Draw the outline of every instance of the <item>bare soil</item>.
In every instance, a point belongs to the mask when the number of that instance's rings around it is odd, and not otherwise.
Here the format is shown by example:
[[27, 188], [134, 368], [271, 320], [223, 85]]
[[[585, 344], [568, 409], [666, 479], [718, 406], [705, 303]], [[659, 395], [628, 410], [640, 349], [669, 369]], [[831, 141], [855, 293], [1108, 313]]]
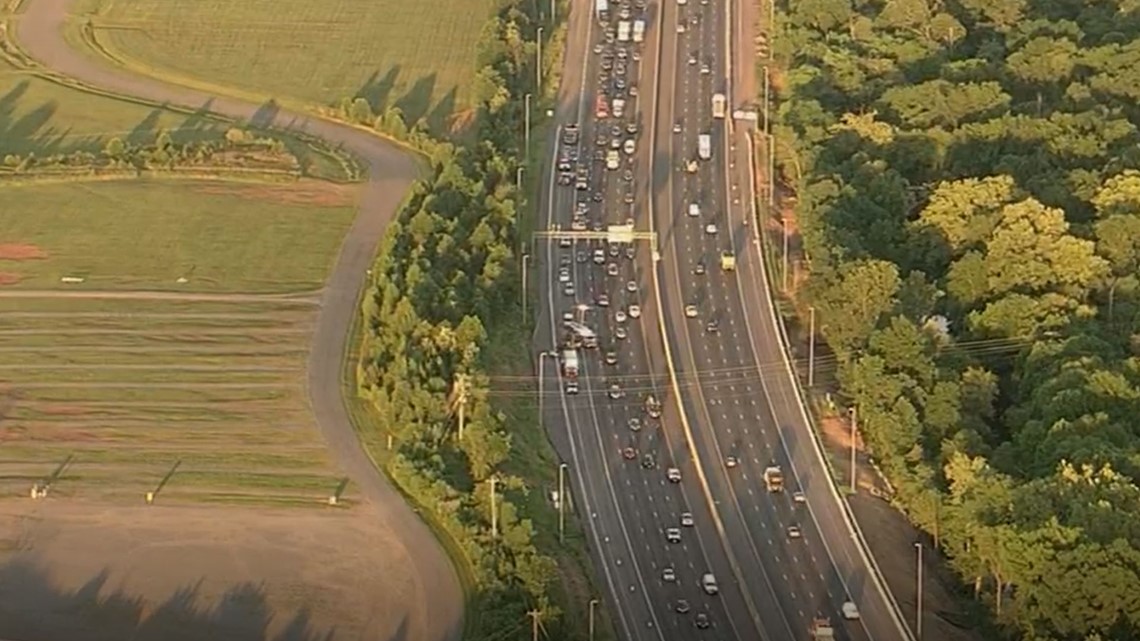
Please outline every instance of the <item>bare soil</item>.
[[11, 272], [0, 272], [0, 286], [13, 285], [18, 284], [22, 280], [22, 276], [20, 274]]
[[413, 571], [402, 544], [382, 524], [382, 517], [365, 505], [352, 509], [285, 510], [176, 506], [101, 507], [50, 499], [15, 499], [0, 501], [0, 638], [72, 641], [186, 641], [206, 639], [224, 641], [373, 639], [383, 641], [403, 640], [405, 623], [399, 616], [424, 596], [416, 594]]
[[30, 244], [12, 243], [0, 243], [0, 260], [12, 261], [35, 260], [44, 259], [48, 258], [48, 254], [38, 246]]

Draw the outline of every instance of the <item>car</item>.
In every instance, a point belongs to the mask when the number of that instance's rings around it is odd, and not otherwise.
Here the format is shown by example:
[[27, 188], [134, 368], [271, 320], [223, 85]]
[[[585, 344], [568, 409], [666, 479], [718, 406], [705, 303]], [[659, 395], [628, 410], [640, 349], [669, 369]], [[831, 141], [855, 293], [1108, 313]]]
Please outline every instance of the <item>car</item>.
[[642, 461], [642, 467], [647, 470], [655, 468], [655, 462], [651, 454], [648, 453], [643, 456]]
[[563, 268], [559, 270], [559, 282], [564, 283], [568, 283], [570, 280], [570, 270], [567, 268]]
[[699, 629], [708, 629], [711, 625], [710, 619], [706, 613], [698, 613], [695, 618], [695, 626]]
[[622, 455], [624, 459], [628, 460], [632, 460], [636, 458], [636, 452], [633, 447], [625, 447], [622, 451]]
[[634, 174], [632, 170], [626, 169], [622, 175], [622, 180], [628, 183], [632, 183], [634, 179]]
[[595, 145], [598, 147], [603, 147], [607, 145], [609, 141], [609, 139], [603, 132], [599, 132], [595, 138]]
[[802, 491], [798, 491], [793, 493], [793, 501], [796, 503], [804, 504], [807, 502], [806, 497]]
[[[606, 154], [604, 150], [599, 149], [594, 152], [594, 162], [604, 162]], [[601, 144], [604, 145], [604, 142]]]
[[562, 253], [560, 256], [560, 267], [569, 267], [572, 265], [573, 261], [572, 255], [568, 253]]
[[626, 64], [624, 62], [617, 64], [614, 68], [614, 73], [620, 76], [624, 76], [627, 72], [628, 68]]
[[859, 611], [855, 603], [851, 601], [845, 601], [842, 605], [841, 609], [844, 619], [851, 620], [857, 620], [861, 617]]
[[589, 259], [589, 255], [584, 251], [578, 251], [576, 257], [577, 263], [586, 263]]
[[615, 312], [614, 317], [615, 322], [619, 323], [624, 323], [627, 321], [628, 317], [625, 311], [619, 310]]
[[731, 455], [726, 457], [725, 464], [727, 468], [732, 469], [738, 466], [739, 462], [736, 456]]
[[597, 203], [600, 203], [604, 201], [604, 194], [601, 192], [595, 192], [592, 197], [592, 200]]
[[705, 233], [709, 235], [716, 235], [718, 232], [718, 226], [714, 223], [708, 223], [705, 227]]
[[607, 351], [604, 356], [604, 362], [608, 365], [617, 365], [618, 360], [616, 352], [612, 351]]
[[707, 6], [709, 4], [709, 0], [700, 0], [700, 4], [703, 6]]
[[698, 60], [695, 54], [690, 54], [686, 62], [690, 65], [694, 65], [698, 64]]
[[609, 295], [603, 292], [598, 295], [595, 300], [595, 304], [600, 307], [609, 307], [610, 303]]
[[681, 531], [679, 528], [671, 527], [666, 529], [666, 537], [668, 542], [673, 543], [679, 543], [681, 540]]
[[613, 69], [613, 59], [609, 57], [603, 57], [600, 63], [600, 68], [607, 71]]
[[701, 213], [700, 206], [698, 203], [690, 203], [687, 209], [687, 213], [689, 217], [695, 218], [699, 217]]
[[630, 305], [628, 309], [628, 316], [635, 319], [640, 318], [641, 314], [641, 310], [640, 306], [635, 304], [636, 305]]
[[676, 28], [676, 32], [679, 33], [685, 33], [686, 31], [686, 26], [684, 22], [678, 22]]
[[565, 386], [565, 390], [566, 394], [571, 395], [575, 395], [579, 393], [579, 387], [577, 381], [572, 380], [567, 382]]
[[635, 61], [640, 61], [641, 59], [641, 54], [638, 50], [634, 50], [631, 55], [631, 59]]
[[[622, 145], [622, 141], [618, 138], [612, 138], [609, 145], [611, 149], [616, 151], [620, 149]], [[609, 167], [609, 162], [611, 157], [607, 155], [607, 167]]]
[[707, 75], [711, 74], [711, 70], [710, 66], [706, 63], [701, 65], [700, 72], [703, 75]]
[[623, 196], [623, 203], [629, 205], [633, 204], [635, 201], [635, 194], [631, 191], [627, 191]]
[[631, 431], [637, 432], [641, 430], [643, 425], [641, 419], [638, 417], [631, 417], [628, 421], [628, 426]]
[[614, 329], [614, 334], [617, 339], [624, 339], [628, 338], [628, 332], [627, 328], [623, 326], [620, 326]]
[[638, 290], [638, 284], [633, 280], [629, 280], [626, 285], [626, 290], [630, 293], [636, 293]]
[[698, 313], [697, 307], [694, 305], [687, 305], [684, 309], [685, 316], [689, 318], [693, 318], [697, 317]]
[[574, 285], [571, 281], [564, 284], [563, 292], [565, 296], [573, 296], [577, 293]]
[[622, 134], [622, 128], [618, 125], [615, 124], [610, 127], [610, 138], [619, 138]]
[[571, 227], [572, 231], [585, 231], [587, 228], [587, 224], [586, 220], [582, 217], [576, 216], [572, 222]]
[[688, 601], [683, 599], [681, 599], [674, 603], [674, 610], [680, 614], [684, 614], [690, 612], [691, 607]]
[[789, 538], [793, 539], [797, 539], [802, 538], [802, 532], [798, 525], [792, 525], [787, 528], [787, 534]]
[[674, 568], [670, 567], [663, 568], [662, 577], [663, 582], [676, 582], [676, 574]]
[[593, 251], [593, 262], [598, 265], [604, 264], [606, 260], [605, 254], [605, 250], [598, 248]]
[[647, 414], [652, 418], [660, 418], [661, 414], [661, 405], [653, 394], [651, 394], [646, 397], [645, 406]]
[[629, 135], [636, 135], [639, 129], [637, 123], [631, 122], [626, 125], [626, 133]]
[[716, 595], [720, 591], [715, 577], [711, 572], [702, 575], [701, 584], [702, 588], [707, 595]]
[[719, 333], [719, 322], [715, 319], [709, 321], [706, 325], [706, 332], [712, 334]]
[[632, 245], [630, 245], [625, 248], [625, 255], [627, 259], [633, 260], [636, 255], [636, 248]]
[[625, 47], [620, 47], [616, 53], [618, 59], [624, 60], [628, 58], [629, 52]]
[[596, 54], [600, 54], [604, 51], [605, 47], [602, 43], [599, 43], [594, 46], [593, 51]]
[[674, 124], [673, 129], [673, 133], [678, 134], [682, 133], [683, 129], [682, 128], [682, 123], [678, 122]]
[[680, 520], [682, 527], [693, 527], [694, 523], [693, 514], [686, 512], [681, 514]]
[[630, 96], [635, 97], [639, 96], [639, 90], [637, 84], [631, 84], [628, 88], [628, 92]]
[[625, 393], [618, 383], [614, 383], [609, 386], [608, 393], [609, 397], [614, 400], [617, 400], [624, 397]]
[[667, 471], [667, 478], [670, 482], [675, 483], [680, 483], [681, 479], [681, 473], [679, 469], [675, 467], [670, 467]]
[[622, 20], [629, 20], [632, 14], [629, 7], [622, 7], [619, 12], [619, 18]]
[[633, 155], [636, 151], [636, 142], [632, 139], [626, 139], [623, 144], [623, 152], [627, 155]]
[[619, 92], [627, 87], [627, 82], [623, 77], [619, 77], [614, 80], [614, 86]]
[[617, 258], [620, 254], [620, 247], [616, 244], [609, 244], [607, 252], [610, 257]]
[[562, 319], [565, 325], [566, 324], [573, 322], [575, 318], [575, 315], [573, 311], [565, 311], [562, 315]]
[[615, 277], [619, 275], [619, 266], [615, 263], [612, 262], [607, 265], [607, 276]]
[[705, 264], [702, 262], [698, 262], [695, 266], [693, 272], [696, 275], [705, 275], [707, 270]]

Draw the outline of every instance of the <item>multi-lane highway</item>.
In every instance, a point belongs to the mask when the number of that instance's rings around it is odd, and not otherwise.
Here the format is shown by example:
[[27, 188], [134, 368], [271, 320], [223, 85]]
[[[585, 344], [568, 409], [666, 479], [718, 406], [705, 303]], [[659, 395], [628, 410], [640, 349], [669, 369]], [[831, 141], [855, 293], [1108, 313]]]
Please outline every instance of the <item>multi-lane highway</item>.
[[[807, 638], [814, 617], [829, 617], [838, 638], [886, 640], [900, 638], [882, 598], [875, 599], [864, 562], [850, 538], [829, 481], [801, 429], [805, 420], [782, 362], [758, 252], [748, 223], [750, 198], [744, 135], [713, 115], [713, 93], [728, 92], [730, 7], [725, 0], [619, 1], [602, 17], [575, 11], [571, 33], [582, 53], [565, 75], [564, 95], [544, 199], [546, 236], [537, 254], [545, 292], [540, 321], [542, 414], [566, 460], [578, 515], [583, 519], [606, 588], [611, 616], [622, 638], [655, 640], [698, 638], [778, 641]], [[785, 471], [786, 492], [769, 493], [763, 471], [773, 464]], [[649, 232], [624, 243], [603, 232], [621, 224]], [[864, 618], [845, 622], [842, 604], [858, 602]], [[698, 136], [708, 136], [707, 159], [698, 154]], [[736, 270], [721, 269], [725, 252], [735, 257]], [[661, 413], [646, 411], [649, 398], [662, 401]], [[801, 484], [796, 471], [813, 474]]]

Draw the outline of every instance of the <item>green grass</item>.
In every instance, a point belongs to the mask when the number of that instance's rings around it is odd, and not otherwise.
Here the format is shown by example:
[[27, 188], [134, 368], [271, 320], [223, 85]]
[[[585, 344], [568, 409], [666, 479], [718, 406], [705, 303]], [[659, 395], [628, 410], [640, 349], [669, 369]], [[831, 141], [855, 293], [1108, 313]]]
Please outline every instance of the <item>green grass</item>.
[[[48, 476], [66, 457], [75, 457], [52, 491], [61, 496], [131, 502], [153, 488], [177, 460], [182, 464], [162, 492], [163, 501], [227, 502], [251, 505], [320, 505], [341, 481], [313, 423], [302, 385], [309, 333], [297, 333], [266, 344], [258, 335], [273, 328], [267, 318], [286, 328], [311, 323], [314, 307], [304, 317], [291, 304], [263, 304], [261, 318], [250, 313], [248, 305], [204, 304], [196, 311], [185, 303], [147, 303], [147, 314], [179, 314], [179, 325], [146, 328], [153, 340], [145, 346], [120, 342], [122, 337], [145, 326], [150, 318], [131, 319], [135, 301], [119, 301], [117, 310], [106, 301], [66, 300], [74, 315], [91, 321], [106, 313], [103, 325], [125, 331], [123, 335], [94, 334], [55, 309], [59, 301], [20, 300], [19, 310], [0, 312], [0, 409], [0, 494], [24, 494], [31, 483]], [[21, 322], [53, 336], [53, 345], [21, 346], [23, 335], [12, 333]], [[217, 359], [208, 339], [225, 330], [225, 363]], [[252, 373], [239, 370], [260, 367], [280, 368], [280, 372]], [[226, 383], [226, 388], [197, 388], [201, 382]], [[242, 387], [241, 383], [274, 383], [272, 388]], [[132, 386], [115, 388], [92, 386], [110, 381]], [[123, 366], [149, 365], [144, 369], [116, 369]], [[147, 387], [154, 382], [176, 385], [172, 387]], [[189, 368], [202, 366], [215, 368], [200, 372]], [[48, 380], [54, 387], [37, 386]]]
[[263, 98], [291, 99], [314, 105], [325, 105], [359, 94], [382, 106], [398, 105], [413, 122], [423, 116], [440, 132], [451, 114], [465, 110], [470, 102], [476, 45], [481, 27], [491, 15], [493, 0], [434, 0], [430, 2], [335, 0], [191, 0], [183, 3], [164, 0], [85, 0], [78, 5], [76, 22], [91, 15], [99, 43], [123, 58], [171, 79], [188, 78], [234, 89]]
[[[0, 214], [1, 243], [34, 246], [44, 258], [28, 260], [5, 260], [5, 249], [0, 246], [0, 272], [19, 280], [17, 287], [40, 288], [60, 286], [60, 277], [85, 277], [84, 287], [177, 290], [241, 291], [245, 292], [314, 290], [319, 287], [355, 214], [354, 202], [338, 194], [329, 205], [290, 203], [290, 194], [307, 188], [300, 186], [227, 186], [222, 184], [156, 180], [131, 180], [118, 182], [35, 184], [5, 189]], [[179, 277], [189, 281], [179, 285]]]

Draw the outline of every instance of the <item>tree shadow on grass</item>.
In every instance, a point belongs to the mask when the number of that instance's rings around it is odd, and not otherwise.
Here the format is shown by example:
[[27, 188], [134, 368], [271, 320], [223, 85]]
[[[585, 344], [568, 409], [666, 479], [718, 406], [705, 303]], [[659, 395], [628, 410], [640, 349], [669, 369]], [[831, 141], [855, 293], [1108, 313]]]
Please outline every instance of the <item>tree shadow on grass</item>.
[[[17, 559], [0, 567], [0, 637], [32, 641], [106, 641], [126, 639], [137, 641], [199, 641], [203, 639], [218, 641], [333, 641], [337, 629], [316, 630], [311, 622], [309, 609], [304, 608], [292, 615], [278, 633], [270, 635], [269, 628], [273, 620], [287, 616], [274, 612], [267, 602], [263, 586], [245, 582], [232, 585], [212, 604], [202, 604], [201, 581], [181, 587], [159, 604], [150, 606], [139, 596], [108, 587], [110, 572], [105, 568], [75, 590], [60, 589], [48, 579], [46, 569], [33, 561]], [[402, 622], [389, 641], [403, 641], [407, 634], [406, 621]]]
[[403, 93], [396, 98], [396, 88], [400, 83], [401, 68], [397, 65], [382, 73], [378, 70], [369, 77], [354, 94], [352, 98], [363, 98], [368, 101], [374, 113], [381, 114], [392, 107], [399, 108], [409, 128], [422, 120], [432, 133], [438, 136], [449, 138], [460, 132], [454, 131], [453, 121], [458, 107], [458, 87], [453, 86], [441, 97], [433, 102], [438, 80], [434, 73], [419, 78]]
[[406, 122], [409, 126], [413, 125], [429, 113], [431, 102], [437, 79], [436, 74], [432, 73], [417, 79], [403, 96], [395, 101], [395, 105], [404, 114]]
[[381, 76], [379, 71], [373, 72], [367, 81], [358, 89], [353, 98], [363, 98], [368, 101], [376, 113], [382, 112], [390, 106], [391, 94], [398, 80], [401, 69], [399, 65], [391, 67]]

